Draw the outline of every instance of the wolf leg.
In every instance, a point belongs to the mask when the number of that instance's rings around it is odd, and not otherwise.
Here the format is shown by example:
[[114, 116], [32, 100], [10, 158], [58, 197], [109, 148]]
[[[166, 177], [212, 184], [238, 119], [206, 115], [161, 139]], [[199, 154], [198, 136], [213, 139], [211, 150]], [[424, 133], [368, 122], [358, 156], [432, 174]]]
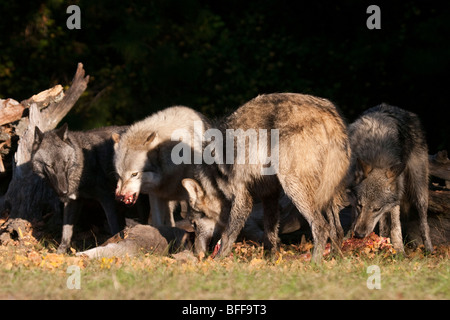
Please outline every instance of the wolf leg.
[[378, 223], [379, 229], [379, 235], [382, 237], [388, 237], [390, 234], [390, 218], [388, 214], [384, 214], [380, 219]]
[[[148, 223], [155, 227], [166, 225], [169, 225], [175, 228], [175, 224], [173, 216], [173, 212], [171, 209], [175, 207], [170, 201], [164, 200], [152, 194], [149, 194], [150, 210], [151, 210]], [[167, 217], [169, 217], [169, 224], [164, 222], [168, 220]]]
[[356, 208], [354, 204], [352, 204], [350, 208], [351, 212], [351, 222], [352, 220], [351, 226], [347, 232], [346, 237], [350, 238], [354, 236], [355, 235], [353, 235], [357, 220], [358, 214]]
[[253, 203], [253, 200], [249, 192], [244, 188], [241, 192], [237, 192], [236, 197], [232, 205], [229, 218], [228, 223], [222, 235], [221, 242], [221, 246], [217, 256], [221, 258], [226, 256], [232, 251], [232, 247], [238, 236], [240, 232], [243, 228], [248, 217], [250, 215]]
[[330, 227], [322, 215], [321, 212], [315, 211], [312, 215], [311, 223], [310, 222], [313, 237], [314, 241], [314, 247], [312, 257], [312, 262], [316, 263], [320, 263], [322, 262], [324, 250], [330, 233]]
[[[174, 200], [168, 202], [169, 212], [169, 214], [165, 216], [165, 224], [169, 224], [171, 227], [175, 227], [176, 226], [174, 217], [174, 213], [179, 202], [179, 201]], [[180, 202], [181, 210], [183, 210], [183, 206], [181, 203], [183, 202]]]
[[427, 219], [427, 209], [426, 209], [422, 207], [422, 208], [417, 209], [419, 210], [420, 222], [420, 230], [422, 238], [425, 248], [428, 252], [432, 252], [434, 248], [431, 241], [429, 227]]
[[76, 199], [65, 203], [64, 204], [63, 228], [61, 242], [57, 250], [57, 253], [65, 253], [70, 246], [73, 233], [73, 227], [78, 218], [79, 208], [79, 203]]
[[402, 235], [400, 217], [400, 205], [396, 205], [391, 211], [391, 240], [393, 245], [395, 249], [398, 253], [404, 254], [404, 248]]
[[314, 247], [312, 257], [312, 261], [316, 263], [321, 263], [325, 246], [330, 234], [330, 226], [320, 211], [314, 209], [312, 203], [311, 199], [314, 195], [309, 194], [299, 182], [301, 179], [292, 178], [281, 176], [279, 176], [280, 182], [286, 194], [291, 200], [298, 210], [305, 218], [311, 227], [314, 243]]
[[278, 192], [275, 196], [271, 196], [262, 198], [262, 202], [264, 211], [264, 244], [267, 249], [273, 254], [277, 252], [278, 246], [278, 232], [280, 219], [280, 215], [278, 201]]
[[330, 226], [330, 235], [332, 250], [334, 254], [342, 255], [341, 249], [342, 243], [344, 236], [344, 232], [340, 222], [339, 214], [340, 210], [338, 206], [331, 204], [326, 210], [327, 218], [329, 222]]
[[410, 196], [418, 212], [420, 221], [420, 231], [424, 246], [427, 251], [432, 252], [433, 250], [433, 246], [430, 238], [430, 234], [429, 227], [427, 219], [428, 203], [428, 183], [427, 174], [428, 172], [426, 167], [428, 164], [426, 161], [426, 164], [422, 166], [412, 169], [408, 172], [410, 176], [409, 179], [409, 189]]
[[418, 211], [420, 222], [419, 226], [420, 228], [421, 235], [426, 251], [431, 252], [432, 252], [434, 248], [433, 247], [430, 236], [430, 232], [429, 225], [427, 219], [428, 197], [428, 195], [422, 195], [416, 194], [417, 198], [416, 203], [416, 207]]

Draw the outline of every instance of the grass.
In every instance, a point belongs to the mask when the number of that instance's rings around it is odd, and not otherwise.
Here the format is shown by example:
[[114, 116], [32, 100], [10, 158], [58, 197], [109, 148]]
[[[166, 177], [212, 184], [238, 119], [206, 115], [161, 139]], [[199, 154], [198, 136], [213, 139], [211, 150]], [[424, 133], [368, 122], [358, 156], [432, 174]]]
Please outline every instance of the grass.
[[[69, 255], [58, 255], [39, 244], [0, 246], [0, 299], [258, 299], [450, 299], [450, 278], [449, 247], [441, 247], [432, 255], [425, 255], [419, 250], [410, 252], [409, 256], [403, 258], [379, 252], [366, 255], [362, 253], [346, 253], [343, 257], [335, 258], [327, 257], [321, 265], [314, 265], [304, 259], [295, 246], [285, 246], [278, 257], [272, 260], [262, 258], [261, 248], [243, 244], [235, 246], [234, 255], [219, 261], [208, 259], [201, 261], [180, 261], [167, 257], [144, 254], [131, 258], [118, 258], [90, 260]], [[368, 276], [367, 268], [372, 265], [379, 265], [381, 289], [368, 290], [367, 283]], [[81, 289], [67, 289], [67, 279], [72, 275], [66, 272], [71, 264], [79, 267]]]

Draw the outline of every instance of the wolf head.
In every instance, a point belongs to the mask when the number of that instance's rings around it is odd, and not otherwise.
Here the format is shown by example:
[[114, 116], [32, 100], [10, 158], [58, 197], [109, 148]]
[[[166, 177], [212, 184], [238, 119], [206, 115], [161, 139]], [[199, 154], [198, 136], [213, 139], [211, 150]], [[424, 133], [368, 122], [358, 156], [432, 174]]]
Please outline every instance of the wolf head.
[[156, 133], [152, 132], [139, 142], [137, 140], [138, 136], [131, 139], [127, 137], [123, 138], [115, 132], [112, 136], [114, 143], [115, 154], [114, 159], [114, 163], [118, 178], [116, 193], [116, 199], [121, 201], [128, 205], [132, 205], [136, 203], [139, 193], [143, 190], [151, 189], [154, 186], [158, 185], [161, 181], [161, 177], [160, 168], [152, 162], [157, 152], [155, 149], [158, 143], [158, 137]]
[[[116, 191], [116, 197], [127, 204], [132, 205], [136, 200], [140, 192], [145, 193], [162, 193], [164, 197], [168, 197], [168, 189], [175, 185], [173, 190], [181, 189], [180, 174], [185, 166], [174, 163], [172, 156], [175, 146], [180, 143], [180, 137], [175, 134], [181, 131], [192, 139], [187, 148], [193, 147], [192, 141], [199, 134], [203, 135], [203, 129], [208, 127], [209, 121], [201, 114], [190, 108], [182, 106], [174, 106], [159, 111], [131, 125], [123, 135], [113, 134], [115, 152], [114, 163], [119, 180]], [[199, 123], [198, 128], [195, 123]], [[183, 142], [187, 142], [182, 138]]]
[[48, 182], [58, 195], [63, 202], [67, 202], [70, 199], [76, 199], [78, 195], [78, 187], [81, 174], [81, 170], [79, 167], [78, 155], [73, 145], [68, 136], [68, 127], [65, 123], [61, 128], [49, 132], [43, 133], [36, 126], [34, 141], [32, 148], [32, 165], [33, 171]]
[[400, 200], [400, 186], [399, 179], [404, 168], [404, 165], [400, 163], [387, 168], [378, 168], [374, 167], [360, 159], [357, 159], [354, 184], [352, 187], [351, 200], [353, 209], [357, 213], [356, 223], [353, 231], [356, 237], [361, 238], [365, 237], [371, 233], [376, 225], [383, 215], [387, 213], [395, 206], [399, 204]]
[[211, 194], [208, 195], [202, 187], [196, 180], [190, 179], [183, 179], [182, 182], [183, 187], [187, 190], [189, 197], [190, 210], [187, 218], [190, 220], [195, 232], [195, 237], [194, 250], [197, 255], [206, 251], [211, 243], [212, 239], [218, 240], [224, 228], [224, 223], [222, 223], [220, 219], [223, 208], [227, 206], [224, 200], [214, 196]]

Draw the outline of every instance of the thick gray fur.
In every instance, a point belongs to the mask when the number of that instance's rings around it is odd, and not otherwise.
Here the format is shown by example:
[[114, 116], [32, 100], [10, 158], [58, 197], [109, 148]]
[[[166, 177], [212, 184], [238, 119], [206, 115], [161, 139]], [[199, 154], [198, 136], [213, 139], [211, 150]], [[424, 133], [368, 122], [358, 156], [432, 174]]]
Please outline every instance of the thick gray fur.
[[420, 230], [426, 250], [432, 251], [433, 247], [430, 240], [429, 229], [427, 219], [428, 197], [428, 153], [425, 135], [419, 119], [415, 114], [396, 107], [385, 104], [381, 104], [366, 111], [353, 123], [348, 127], [352, 150], [351, 188], [353, 211], [356, 218], [353, 229], [356, 237], [364, 237], [371, 233], [378, 222], [381, 235], [389, 237], [389, 228], [391, 240], [398, 252], [404, 252], [400, 219], [400, 211], [407, 213], [411, 205], [416, 206], [420, 219]]

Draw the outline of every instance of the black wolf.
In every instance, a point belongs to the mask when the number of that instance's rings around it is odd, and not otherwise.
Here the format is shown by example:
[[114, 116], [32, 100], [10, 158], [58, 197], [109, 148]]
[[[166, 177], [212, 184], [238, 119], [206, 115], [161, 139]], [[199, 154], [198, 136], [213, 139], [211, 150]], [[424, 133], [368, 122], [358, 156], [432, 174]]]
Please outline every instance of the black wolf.
[[55, 191], [64, 205], [63, 228], [62, 240], [57, 252], [64, 252], [69, 248], [73, 232], [73, 226], [77, 219], [79, 208], [79, 198], [92, 198], [98, 200], [105, 211], [111, 233], [115, 234], [124, 228], [124, 219], [117, 217], [114, 191], [116, 184], [115, 172], [113, 164], [114, 151], [112, 133], [120, 133], [125, 131], [127, 127], [107, 127], [81, 132], [70, 132], [66, 123], [61, 128], [43, 133], [36, 126], [35, 131], [35, 139], [32, 149], [32, 163], [33, 171], [46, 180]]

